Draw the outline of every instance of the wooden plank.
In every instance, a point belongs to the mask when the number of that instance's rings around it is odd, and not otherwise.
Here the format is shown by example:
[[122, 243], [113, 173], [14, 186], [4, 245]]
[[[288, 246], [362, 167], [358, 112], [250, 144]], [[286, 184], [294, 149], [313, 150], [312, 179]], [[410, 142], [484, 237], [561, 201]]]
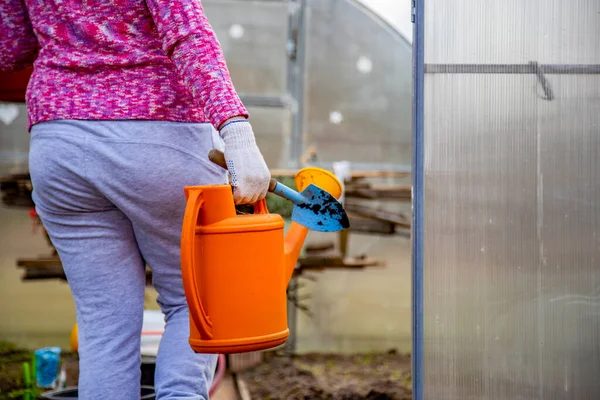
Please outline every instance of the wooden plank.
[[351, 178], [398, 178], [407, 177], [411, 176], [411, 173], [407, 172], [394, 171], [390, 170], [386, 170], [364, 171], [359, 170], [355, 171], [351, 171]]
[[[385, 178], [401, 178], [410, 177], [412, 173], [389, 170], [356, 170], [350, 172], [350, 180], [372, 179]], [[12, 183], [12, 182], [26, 185], [27, 187], [31, 187], [30, 177], [29, 174], [20, 174], [16, 175], [0, 177], [0, 183]], [[294, 177], [298, 171], [298, 169], [270, 169], [271, 176], [276, 177]], [[329, 172], [333, 172], [331, 169]]]
[[340, 231], [339, 230], [338, 235], [339, 247], [341, 255], [344, 257], [346, 257], [348, 253], [348, 248], [349, 234], [350, 230], [348, 229], [344, 229]]
[[249, 389], [247, 384], [239, 375], [235, 374], [234, 377], [235, 377], [235, 381], [238, 393], [241, 400], [252, 400]]
[[3, 204], [7, 207], [32, 208], [34, 205], [33, 201], [30, 198], [21, 196], [22, 197], [10, 197], [4, 196], [2, 199]]
[[362, 217], [374, 219], [385, 222], [392, 223], [398, 226], [406, 228], [411, 228], [411, 223], [410, 219], [406, 214], [389, 211], [381, 208], [375, 208], [366, 206], [366, 205], [354, 203], [347, 203], [345, 206], [345, 210], [350, 214], [356, 214]]
[[44, 280], [55, 279], [66, 280], [66, 276], [62, 267], [54, 267], [56, 268], [38, 269], [26, 269], [21, 279], [25, 281], [30, 280]]
[[[17, 259], [17, 267], [22, 269], [25, 271], [22, 277], [23, 280], [63, 279], [66, 279], [62, 263], [58, 257], [59, 256], [51, 256], [47, 257], [41, 257], [33, 259]], [[146, 267], [146, 285], [152, 285], [152, 273], [150, 269]]]
[[410, 184], [373, 184], [372, 183], [371, 188], [376, 191], [401, 191], [406, 193], [410, 193], [412, 189], [412, 185]]
[[302, 257], [298, 259], [298, 263], [302, 268], [311, 267], [320, 267], [325, 265], [329, 266], [338, 265], [343, 265], [343, 258], [339, 255], [331, 256], [313, 255]]
[[62, 264], [61, 260], [57, 257], [52, 257], [42, 258], [43, 257], [35, 259], [17, 259], [17, 266], [23, 268], [30, 270], [37, 269], [51, 269], [57, 267], [62, 269]]
[[321, 257], [318, 256], [314, 257], [304, 257], [299, 260], [295, 273], [300, 273], [304, 271], [321, 271], [327, 269], [360, 269], [369, 267], [381, 266], [385, 264], [379, 260], [367, 257], [350, 257], [342, 258], [338, 256], [330, 257]]
[[346, 198], [380, 199], [387, 199], [410, 200], [412, 197], [412, 187], [409, 185], [398, 185], [376, 186], [373, 185], [367, 188], [363, 187], [354, 188], [350, 186], [347, 187], [345, 193]]
[[328, 240], [325, 241], [315, 242], [306, 243], [305, 248], [306, 253], [313, 253], [329, 251], [334, 249], [336, 244], [332, 241]]
[[377, 234], [392, 235], [396, 233], [396, 224], [380, 220], [349, 216], [350, 224], [350, 231], [355, 232], [360, 232]]

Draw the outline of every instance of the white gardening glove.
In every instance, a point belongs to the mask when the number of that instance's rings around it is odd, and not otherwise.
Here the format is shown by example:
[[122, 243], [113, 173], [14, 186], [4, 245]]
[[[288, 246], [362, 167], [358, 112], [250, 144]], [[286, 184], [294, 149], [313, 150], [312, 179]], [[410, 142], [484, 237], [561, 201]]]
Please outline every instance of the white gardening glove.
[[270, 178], [270, 172], [262, 155], [257, 145], [251, 124], [245, 120], [237, 120], [225, 124], [221, 129], [220, 132], [224, 142], [224, 153], [227, 167], [231, 177], [231, 184], [234, 188], [233, 193], [235, 204], [253, 204], [264, 198], [267, 194]]

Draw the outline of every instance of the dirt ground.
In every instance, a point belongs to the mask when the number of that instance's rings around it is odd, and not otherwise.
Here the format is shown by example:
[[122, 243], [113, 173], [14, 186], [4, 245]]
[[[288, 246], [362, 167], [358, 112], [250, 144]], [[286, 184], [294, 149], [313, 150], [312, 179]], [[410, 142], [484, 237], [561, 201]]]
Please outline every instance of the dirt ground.
[[385, 353], [350, 355], [311, 354], [292, 357], [277, 355], [269, 356], [262, 365], [241, 374], [248, 387], [252, 399], [289, 400], [325, 399], [330, 400], [357, 400], [361, 399], [376, 400], [412, 400], [411, 383], [411, 360], [409, 356], [390, 351]]
[[[32, 363], [32, 351], [20, 348], [8, 342], [0, 341], [0, 400], [11, 399], [20, 399], [26, 386], [24, 378], [23, 363]], [[77, 385], [79, 367], [77, 355], [72, 353], [61, 353], [61, 364], [65, 369], [67, 377], [66, 386]]]
[[[246, 383], [253, 400], [303, 400], [316, 399], [339, 400], [412, 400], [411, 385], [411, 360], [409, 356], [391, 351], [387, 353], [375, 353], [351, 355], [327, 354], [309, 354], [292, 357], [280, 355], [276, 353], [267, 353], [264, 363], [253, 369], [244, 372], [240, 375]], [[21, 349], [7, 342], [0, 342], [0, 400], [21, 398], [25, 386], [22, 363], [32, 361], [32, 351]], [[67, 374], [67, 386], [76, 386], [78, 377], [78, 359], [76, 353], [63, 353], [60, 358]]]

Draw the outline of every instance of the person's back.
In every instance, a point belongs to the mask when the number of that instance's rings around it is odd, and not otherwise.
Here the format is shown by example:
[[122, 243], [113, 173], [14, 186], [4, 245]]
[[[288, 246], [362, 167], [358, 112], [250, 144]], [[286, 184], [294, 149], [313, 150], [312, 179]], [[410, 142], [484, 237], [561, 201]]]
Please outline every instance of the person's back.
[[[39, 43], [35, 69], [30, 81], [27, 97], [30, 126], [39, 122], [60, 119], [130, 119], [196, 122], [211, 122], [216, 128], [231, 116], [248, 115], [233, 87], [221, 52], [216, 37], [203, 12], [199, 1], [119, 0], [25, 0], [33, 29]], [[14, 56], [26, 56], [34, 51], [35, 43], [20, 43], [12, 48], [23, 53]], [[7, 40], [16, 33], [12, 30], [0, 32]], [[10, 18], [8, 11], [2, 18]], [[0, 69], [3, 63], [0, 55]]]
[[217, 355], [195, 354], [188, 343], [190, 324], [179, 260], [182, 219], [186, 204], [183, 187], [226, 183], [226, 171], [208, 161], [216, 127], [222, 137], [235, 203], [254, 203], [266, 196], [270, 175], [256, 142], [247, 111], [233, 87], [221, 48], [198, 0], [4, 0], [0, 2], [0, 70], [9, 71], [35, 65], [26, 94], [31, 138], [29, 162], [35, 208], [59, 255], [76, 304], [79, 352], [79, 398], [89, 400], [130, 400], [138, 397], [140, 382], [140, 344], [144, 303], [145, 263], [151, 267], [158, 303], [167, 320], [157, 356], [155, 382], [158, 400], [207, 400]]

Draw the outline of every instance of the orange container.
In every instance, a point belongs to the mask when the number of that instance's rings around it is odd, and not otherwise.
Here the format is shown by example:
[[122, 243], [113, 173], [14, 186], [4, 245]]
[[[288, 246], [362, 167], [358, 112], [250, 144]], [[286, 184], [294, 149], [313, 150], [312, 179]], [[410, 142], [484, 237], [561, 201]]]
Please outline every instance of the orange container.
[[284, 238], [284, 221], [279, 214], [269, 214], [264, 199], [255, 205], [255, 214], [237, 216], [230, 185], [207, 186], [185, 187], [187, 205], [182, 229], [181, 258], [184, 287], [190, 311], [190, 345], [197, 353], [240, 353], [267, 349], [283, 344], [288, 338], [286, 289], [308, 230], [299, 224], [293, 223]]
[[[189, 342], [193, 350], [199, 353], [241, 353], [272, 348], [283, 344], [288, 338], [286, 289], [291, 278], [308, 231], [306, 227], [293, 222], [284, 236], [284, 221], [280, 215], [268, 213], [265, 199], [257, 203], [252, 215], [236, 215], [231, 186], [226, 185], [192, 186], [184, 188], [187, 204], [182, 228], [181, 251], [181, 261], [185, 293], [190, 312], [190, 333]], [[312, 183], [338, 198], [342, 195], [342, 185], [332, 173], [316, 168], [303, 168], [296, 175], [296, 184], [303, 189]]]

